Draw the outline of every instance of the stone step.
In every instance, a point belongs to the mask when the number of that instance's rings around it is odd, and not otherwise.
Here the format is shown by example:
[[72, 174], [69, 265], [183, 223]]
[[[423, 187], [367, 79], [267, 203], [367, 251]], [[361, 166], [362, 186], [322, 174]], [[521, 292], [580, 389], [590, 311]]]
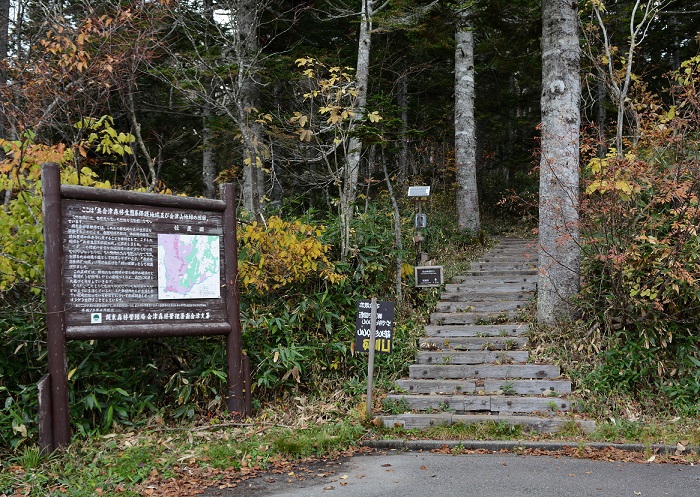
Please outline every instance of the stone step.
[[443, 313], [483, 312], [494, 313], [513, 311], [526, 308], [532, 299], [521, 299], [519, 300], [502, 300], [468, 301], [444, 302], [438, 302], [436, 306], [436, 311]]
[[481, 337], [472, 336], [470, 337], [454, 337], [450, 338], [434, 337], [424, 337], [420, 338], [419, 343], [420, 348], [424, 350], [454, 350], [458, 351], [475, 350], [511, 350], [522, 349], [527, 345], [528, 341], [526, 337], [499, 337], [501, 336]]
[[460, 379], [473, 378], [510, 380], [515, 379], [555, 379], [560, 377], [560, 367], [555, 365], [529, 364], [483, 364], [479, 365], [441, 364], [414, 364], [409, 366], [409, 379]]
[[471, 365], [501, 363], [499, 364], [522, 363], [527, 361], [529, 357], [529, 352], [520, 350], [502, 351], [485, 351], [419, 351], [416, 355], [416, 364], [423, 364], [450, 365]]
[[447, 325], [474, 324], [494, 324], [501, 322], [518, 320], [520, 316], [521, 310], [516, 311], [492, 312], [467, 312], [453, 313], [435, 312], [430, 315], [430, 324]]
[[400, 427], [407, 429], [417, 429], [458, 424], [469, 425], [479, 423], [496, 423], [514, 426], [520, 426], [526, 431], [542, 433], [555, 433], [563, 428], [570, 428], [572, 422], [586, 433], [591, 433], [596, 426], [594, 421], [573, 419], [569, 416], [553, 415], [547, 417], [539, 416], [525, 416], [482, 414], [457, 414], [441, 412], [442, 413], [409, 413], [393, 415], [385, 415], [381, 417], [382, 422], [387, 428]]
[[516, 413], [530, 413], [539, 412], [548, 413], [565, 412], [571, 410], [570, 402], [564, 397], [547, 397], [487, 395], [433, 395], [429, 394], [421, 395], [390, 394], [386, 396], [386, 400], [403, 406], [412, 411], [446, 411], [451, 410], [457, 412], [486, 411], [511, 414]]
[[459, 337], [508, 337], [525, 335], [529, 329], [529, 325], [525, 323], [505, 323], [507, 324], [471, 325], [429, 325], [425, 326], [425, 332], [428, 337], [450, 338]]
[[517, 300], [533, 300], [535, 294], [535, 290], [527, 291], [520, 290], [516, 291], [509, 291], [509, 289], [502, 289], [502, 291], [490, 292], [486, 291], [476, 292], [442, 292], [440, 303], [445, 302], [464, 302], [468, 301], [479, 302]]

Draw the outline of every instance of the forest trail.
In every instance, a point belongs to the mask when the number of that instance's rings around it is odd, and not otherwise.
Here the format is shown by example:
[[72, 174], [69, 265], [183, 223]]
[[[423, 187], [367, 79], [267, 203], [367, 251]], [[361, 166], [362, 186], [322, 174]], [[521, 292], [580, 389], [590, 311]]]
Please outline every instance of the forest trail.
[[587, 433], [595, 429], [595, 422], [576, 419], [571, 412], [571, 382], [562, 376], [558, 366], [531, 362], [529, 354], [528, 325], [525, 321], [525, 309], [535, 303], [537, 284], [537, 251], [533, 241], [515, 238], [499, 238], [496, 246], [471, 265], [470, 270], [447, 284], [421, 340], [415, 363], [409, 367], [409, 378], [397, 381], [395, 392], [387, 396], [387, 404], [395, 414], [382, 416], [382, 423], [388, 427], [423, 428], [441, 424], [468, 424], [489, 421], [520, 425], [526, 430], [542, 432], [555, 432], [574, 423]]

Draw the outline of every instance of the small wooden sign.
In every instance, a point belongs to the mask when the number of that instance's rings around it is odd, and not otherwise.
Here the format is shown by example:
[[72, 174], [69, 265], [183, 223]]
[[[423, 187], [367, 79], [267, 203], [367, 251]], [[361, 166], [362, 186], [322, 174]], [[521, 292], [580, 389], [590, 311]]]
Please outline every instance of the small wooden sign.
[[414, 271], [415, 275], [416, 287], [440, 287], [443, 283], [443, 266], [415, 266]]
[[[376, 353], [390, 354], [392, 350], [393, 340], [394, 302], [377, 301], [377, 308], [376, 326], [375, 337], [375, 349]], [[359, 300], [358, 305], [356, 324], [355, 352], [368, 352], [370, 347], [371, 323], [371, 300]]]

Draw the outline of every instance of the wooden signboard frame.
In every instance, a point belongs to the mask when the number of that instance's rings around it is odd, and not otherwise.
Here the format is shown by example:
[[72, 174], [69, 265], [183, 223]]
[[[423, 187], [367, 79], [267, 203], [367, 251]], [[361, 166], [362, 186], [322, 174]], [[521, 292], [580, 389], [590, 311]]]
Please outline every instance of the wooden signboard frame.
[[[226, 335], [227, 364], [227, 406], [230, 412], [245, 416], [250, 399], [250, 387], [244, 387], [244, 360], [241, 337], [239, 293], [237, 278], [236, 193], [233, 184], [224, 184], [221, 188], [221, 200], [202, 199], [65, 185], [60, 184], [59, 164], [47, 163], [42, 166], [46, 294], [48, 340], [48, 377], [44, 380], [50, 392], [44, 402], [44, 417], [43, 450], [49, 452], [70, 444], [70, 429], [66, 348], [68, 340]], [[159, 298], [158, 234], [200, 236], [220, 251], [212, 255], [213, 267], [207, 295]]]

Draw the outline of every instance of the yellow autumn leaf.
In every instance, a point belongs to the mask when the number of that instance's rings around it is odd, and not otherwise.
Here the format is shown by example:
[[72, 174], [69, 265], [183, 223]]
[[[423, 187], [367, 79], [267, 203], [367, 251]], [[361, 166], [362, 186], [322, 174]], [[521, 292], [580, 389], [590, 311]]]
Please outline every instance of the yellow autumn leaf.
[[614, 182], [615, 189], [628, 194], [632, 192], [632, 187], [626, 181], [620, 180], [618, 180]]

